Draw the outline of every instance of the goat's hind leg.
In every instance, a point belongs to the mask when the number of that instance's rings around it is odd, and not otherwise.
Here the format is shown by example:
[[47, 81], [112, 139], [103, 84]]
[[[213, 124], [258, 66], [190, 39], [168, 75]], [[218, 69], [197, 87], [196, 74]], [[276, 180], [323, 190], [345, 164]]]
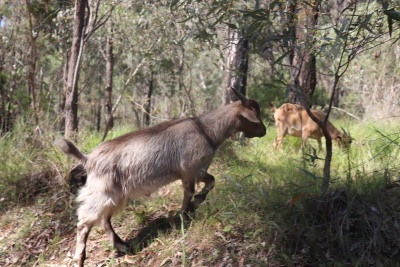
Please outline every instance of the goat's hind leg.
[[106, 216], [105, 217], [103, 220], [103, 226], [105, 231], [107, 235], [110, 240], [113, 247], [114, 248], [120, 251], [126, 251], [127, 249], [127, 245], [115, 232], [113, 228], [111, 223], [111, 219], [112, 215], [111, 214]]
[[209, 173], [205, 172], [205, 174], [200, 180], [200, 182], [204, 182], [205, 184], [201, 191], [197, 194], [194, 196], [193, 205], [196, 210], [202, 202], [204, 202], [205, 199], [208, 193], [214, 188], [215, 184], [215, 180], [214, 176], [210, 175]]
[[191, 180], [187, 181], [183, 181], [184, 192], [184, 196], [181, 209], [184, 214], [186, 214], [194, 211], [193, 204], [192, 206], [191, 200], [194, 194], [195, 188], [195, 183]]
[[76, 249], [74, 257], [74, 260], [78, 263], [76, 264], [80, 267], [84, 266], [84, 262], [86, 258], [86, 245], [89, 233], [94, 224], [93, 222], [82, 222], [80, 221], [77, 226], [77, 238]]

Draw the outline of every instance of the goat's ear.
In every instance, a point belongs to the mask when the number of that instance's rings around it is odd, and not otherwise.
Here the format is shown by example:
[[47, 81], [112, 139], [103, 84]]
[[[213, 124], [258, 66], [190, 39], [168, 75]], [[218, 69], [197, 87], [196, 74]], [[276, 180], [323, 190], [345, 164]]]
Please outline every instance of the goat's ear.
[[271, 111], [274, 112], [276, 111], [276, 108], [274, 104], [270, 102], [268, 103]]
[[244, 110], [242, 111], [241, 111], [240, 115], [247, 119], [249, 121], [255, 123], [260, 123], [260, 119], [258, 118], [257, 117], [254, 112], [253, 112], [249, 110]]
[[243, 106], [247, 106], [248, 102], [248, 99], [242, 94], [238, 91], [236, 90], [232, 87], [230, 87], [230, 89], [238, 98], [242, 103]]
[[338, 141], [339, 146], [344, 146], [345, 144], [344, 140], [345, 142], [345, 140], [342, 135], [338, 135], [337, 141]]

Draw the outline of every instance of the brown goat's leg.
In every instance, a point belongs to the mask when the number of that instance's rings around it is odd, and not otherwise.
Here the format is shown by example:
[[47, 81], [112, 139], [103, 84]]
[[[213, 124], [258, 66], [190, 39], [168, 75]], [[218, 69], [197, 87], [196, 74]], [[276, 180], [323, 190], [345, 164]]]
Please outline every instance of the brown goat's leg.
[[77, 261], [77, 265], [80, 267], [84, 266], [84, 262], [86, 258], [86, 244], [88, 237], [90, 231], [93, 226], [93, 223], [87, 223], [79, 222], [77, 226], [77, 242], [74, 260]]
[[273, 147], [274, 149], [278, 149], [279, 142], [277, 138], [276, 138], [273, 143]]
[[205, 184], [202, 190], [197, 194], [194, 197], [193, 205], [195, 209], [204, 201], [208, 193], [214, 188], [215, 184], [215, 177], [206, 172], [204, 176], [202, 177], [200, 181], [205, 183]]
[[304, 133], [306, 132], [303, 130], [302, 137], [302, 148], [303, 150], [306, 149], [306, 144], [308, 139], [308, 135]]
[[317, 138], [319, 149], [319, 151], [322, 151], [322, 145], [321, 138], [319, 138], [318, 140]]
[[280, 149], [282, 145], [283, 139], [283, 137], [282, 136], [278, 136], [274, 141], [273, 144], [273, 148], [276, 149]]
[[111, 224], [111, 215], [107, 215], [103, 220], [103, 226], [107, 234], [107, 235], [111, 242], [113, 247], [118, 250], [120, 251], [124, 251], [127, 249], [127, 245], [126, 244], [115, 232]]

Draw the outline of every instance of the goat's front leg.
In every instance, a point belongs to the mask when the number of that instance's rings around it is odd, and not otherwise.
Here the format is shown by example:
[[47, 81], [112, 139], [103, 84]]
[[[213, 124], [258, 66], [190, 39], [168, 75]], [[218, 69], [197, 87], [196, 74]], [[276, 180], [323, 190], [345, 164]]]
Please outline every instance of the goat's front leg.
[[306, 149], [306, 145], [309, 135], [308, 133], [304, 131], [304, 130], [303, 128], [302, 137], [302, 148], [303, 150]]
[[276, 150], [280, 148], [281, 148], [282, 144], [282, 138], [278, 137], [274, 140], [273, 144], [273, 148]]
[[280, 149], [282, 146], [283, 140], [286, 135], [287, 135], [288, 131], [288, 130], [281, 122], [277, 122], [276, 124], [278, 135], [276, 139], [274, 140], [273, 144], [273, 148], [276, 150]]
[[122, 241], [122, 240], [115, 232], [111, 224], [111, 215], [107, 215], [103, 220], [103, 226], [105, 230], [107, 235], [111, 242], [113, 247], [114, 248], [120, 251], [124, 251], [128, 248], [127, 247], [126, 243]]
[[209, 173], [205, 172], [205, 174], [200, 180], [200, 182], [204, 182], [205, 184], [201, 191], [197, 194], [194, 197], [193, 205], [196, 210], [200, 204], [204, 201], [208, 193], [214, 188], [215, 184], [215, 180], [214, 176], [210, 175]]

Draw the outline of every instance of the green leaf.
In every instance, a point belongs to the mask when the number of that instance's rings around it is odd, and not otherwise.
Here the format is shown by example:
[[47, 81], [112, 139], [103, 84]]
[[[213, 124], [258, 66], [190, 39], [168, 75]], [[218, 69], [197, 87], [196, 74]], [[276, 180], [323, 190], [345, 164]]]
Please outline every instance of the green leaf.
[[251, 24], [248, 28], [246, 33], [247, 35], [251, 35], [261, 26], [261, 22], [259, 21], [255, 21], [255, 22]]
[[381, 3], [383, 9], [386, 10], [388, 8], [389, 4], [387, 1], [383, 0], [379, 0], [376, 2]]
[[389, 34], [391, 36], [393, 30], [392, 26], [393, 24], [393, 20], [400, 21], [400, 12], [395, 11], [393, 8], [392, 9], [384, 10], [383, 13], [387, 15], [388, 18]]
[[397, 21], [400, 21], [400, 12], [395, 11], [393, 8], [391, 9], [382, 11], [385, 13], [383, 14], [385, 14], [391, 19], [393, 19]]
[[174, 7], [179, 1], [180, 0], [173, 0], [170, 5], [170, 6], [171, 11]]
[[223, 230], [224, 232], [228, 233], [232, 231], [232, 228], [229, 224], [228, 226], [225, 226]]
[[392, 17], [391, 19], [388, 15], [388, 20], [389, 32], [390, 38], [392, 34], [392, 26], [393, 22]]
[[288, 51], [286, 52], [282, 55], [276, 60], [275, 61], [273, 64], [274, 65], [278, 63], [290, 53], [292, 51]]
[[236, 25], [231, 23], [226, 23], [227, 26], [232, 29], [238, 29]]
[[272, 10], [276, 7], [275, 6], [279, 4], [279, 0], [275, 0], [270, 3], [269, 4], [269, 9]]

